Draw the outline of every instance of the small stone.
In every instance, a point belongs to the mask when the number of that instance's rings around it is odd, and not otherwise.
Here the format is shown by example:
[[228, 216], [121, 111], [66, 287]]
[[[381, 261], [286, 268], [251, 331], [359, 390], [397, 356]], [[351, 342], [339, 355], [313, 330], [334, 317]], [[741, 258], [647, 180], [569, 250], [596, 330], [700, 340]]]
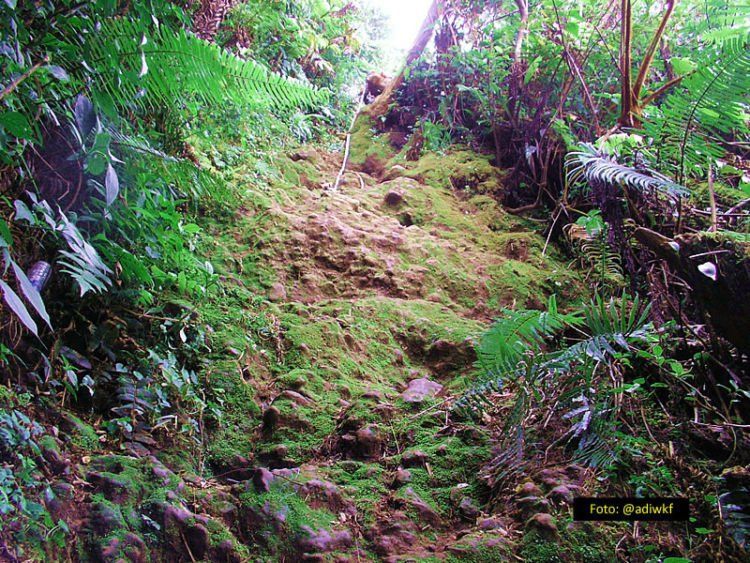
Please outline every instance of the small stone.
[[478, 525], [479, 529], [485, 531], [489, 531], [503, 528], [503, 523], [498, 517], [494, 516], [493, 517], [485, 518], [479, 521]]
[[130, 441], [123, 444], [126, 451], [135, 457], [142, 458], [151, 456], [152, 452], [144, 445], [141, 442]]
[[400, 468], [394, 473], [394, 478], [392, 484], [393, 488], [398, 488], [402, 486], [411, 481], [412, 476], [410, 471], [406, 469]]
[[279, 302], [287, 300], [287, 293], [285, 288], [283, 284], [279, 283], [274, 283], [271, 288], [268, 295], [269, 300], [273, 302]]
[[96, 490], [103, 493], [108, 500], [115, 502], [121, 502], [127, 499], [130, 494], [131, 483], [126, 480], [118, 478], [117, 476], [91, 471], [86, 476], [86, 480], [95, 486]]
[[270, 486], [274, 479], [274, 475], [268, 469], [264, 468], [258, 468], [255, 473], [253, 477], [253, 483], [255, 487], [258, 492], [266, 492], [270, 491]]
[[548, 510], [550, 507], [549, 501], [545, 498], [533, 496], [520, 498], [517, 502], [523, 516], [526, 518], [535, 513]]
[[105, 536], [114, 531], [126, 527], [125, 521], [120, 511], [113, 506], [103, 503], [95, 504], [92, 513], [93, 516], [91, 521], [94, 529], [103, 536]]
[[567, 486], [563, 485], [559, 485], [551, 490], [548, 495], [552, 499], [559, 502], [564, 502], [570, 505], [573, 501], [573, 493]]
[[218, 560], [225, 561], [228, 563], [241, 563], [242, 559], [235, 549], [234, 545], [231, 540], [228, 539], [221, 542], [217, 547], [217, 552], [219, 556]]
[[408, 403], [421, 403], [427, 398], [437, 395], [443, 388], [443, 386], [426, 378], [419, 378], [409, 382], [408, 387], [401, 395], [403, 400]]
[[413, 467], [423, 465], [427, 462], [428, 458], [427, 454], [419, 450], [414, 450], [402, 454], [401, 460], [403, 467]]
[[377, 427], [373, 425], [368, 425], [356, 431], [356, 438], [357, 448], [360, 455], [366, 458], [372, 458], [376, 457], [380, 454], [382, 441], [377, 430]]
[[392, 189], [387, 192], [384, 198], [385, 203], [390, 206], [397, 206], [403, 202], [405, 192], [400, 189]]
[[528, 481], [519, 486], [515, 491], [521, 496], [527, 497], [532, 496], [538, 496], [542, 494], [542, 492], [537, 485], [530, 481]]
[[362, 396], [363, 398], [372, 399], [379, 401], [383, 399], [383, 394], [381, 391], [374, 389], [367, 389]]
[[157, 465], [152, 467], [152, 471], [155, 477], [159, 479], [163, 485], [168, 485], [170, 481], [171, 476], [174, 474], [162, 465]]
[[305, 161], [309, 160], [313, 157], [313, 153], [310, 151], [305, 149], [301, 149], [293, 153], [289, 157], [292, 161], [297, 162], [301, 160], [305, 160]]
[[202, 559], [208, 550], [210, 545], [210, 534], [207, 528], [201, 524], [195, 524], [188, 527], [184, 535], [187, 542], [190, 548], [190, 553], [197, 559]]
[[191, 512], [183, 508], [169, 505], [165, 510], [164, 515], [164, 525], [166, 530], [175, 534], [173, 541], [177, 545], [182, 545], [183, 541], [187, 542], [191, 555], [196, 559], [202, 559], [208, 550], [210, 543], [210, 535], [206, 527], [201, 523], [195, 521], [201, 518]]
[[316, 531], [308, 526], [302, 526], [302, 531], [306, 533], [307, 537], [299, 539], [299, 546], [303, 551], [313, 553], [326, 553], [349, 547], [353, 542], [351, 534], [348, 530], [336, 531], [329, 531], [322, 528]]
[[537, 513], [528, 520], [527, 527], [531, 527], [536, 529], [545, 535], [552, 536], [556, 535], [558, 531], [555, 521], [552, 515], [548, 513]]
[[471, 521], [473, 521], [479, 516], [480, 512], [479, 508], [475, 504], [473, 500], [469, 497], [464, 497], [459, 504], [459, 511], [464, 519]]
[[146, 446], [157, 447], [158, 445], [157, 441], [153, 437], [148, 434], [141, 432], [137, 432], [132, 436], [133, 441], [138, 442]]
[[42, 455], [44, 459], [48, 464], [53, 473], [60, 474], [66, 470], [70, 464], [70, 461], [62, 457], [62, 455], [55, 449], [46, 447], [42, 447]]
[[313, 402], [308, 398], [296, 391], [290, 390], [285, 390], [281, 395], [298, 405], [309, 405]]
[[435, 526], [439, 525], [441, 520], [439, 514], [428, 504], [418, 496], [412, 488], [407, 488], [405, 492], [405, 496], [410, 506], [416, 510], [422, 520], [423, 520], [428, 524]]

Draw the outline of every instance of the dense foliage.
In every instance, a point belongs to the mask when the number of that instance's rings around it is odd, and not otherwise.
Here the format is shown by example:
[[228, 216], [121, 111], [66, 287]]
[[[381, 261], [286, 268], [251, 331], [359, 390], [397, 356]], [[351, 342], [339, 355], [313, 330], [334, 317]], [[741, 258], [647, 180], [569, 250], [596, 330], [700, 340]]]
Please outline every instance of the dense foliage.
[[[566, 560], [606, 560], [611, 554], [646, 561], [744, 558], [750, 532], [750, 472], [747, 435], [750, 400], [750, 99], [750, 9], [727, 0], [597, 1], [549, 0], [435, 0], [401, 74], [369, 108], [357, 114], [367, 73], [381, 59], [384, 18], [372, 4], [331, 0], [276, 1], [4, 0], [0, 13], [0, 560], [114, 560], [161, 545], [173, 557], [251, 560], [250, 553], [291, 560], [319, 547], [303, 534], [318, 538], [330, 554], [365, 539], [382, 556], [384, 534], [406, 551], [423, 528], [377, 520], [374, 509], [398, 515], [416, 513], [436, 528], [441, 510], [463, 530], [441, 538], [442, 550], [482, 518], [468, 491], [489, 511], [503, 504], [529, 531], [517, 540], [511, 523], [503, 539], [530, 561], [558, 561], [555, 542], [565, 546]], [[595, 540], [535, 520], [542, 509], [566, 515], [569, 491], [549, 490], [552, 507], [532, 481], [547, 462], [584, 468], [574, 490], [588, 479], [600, 494], [683, 496], [689, 488], [697, 509], [683, 531], [605, 529], [613, 549], [590, 555]], [[290, 468], [326, 458], [315, 471], [339, 477], [359, 494], [351, 508], [338, 489], [315, 478], [302, 484]], [[182, 477], [189, 475], [194, 504], [221, 514], [214, 520], [188, 512]], [[348, 166], [362, 200], [336, 194]], [[339, 157], [299, 148], [303, 144], [356, 153], [339, 171]], [[346, 222], [376, 213], [385, 218], [371, 231]], [[486, 253], [480, 266], [457, 256], [471, 247]], [[430, 490], [449, 508], [436, 510], [418, 496]], [[331, 524], [351, 527], [358, 540], [327, 532]], [[409, 388], [381, 401], [409, 375]], [[313, 271], [304, 272], [306, 254], [315, 251]], [[518, 294], [499, 297], [506, 285]]]
[[[196, 253], [202, 242], [201, 214], [230, 212], [239, 194], [229, 187], [218, 152], [213, 162], [199, 161], [192, 146], [210, 143], [212, 131], [226, 132], [258, 164], [252, 182], [262, 182], [269, 147], [291, 140], [308, 140], [347, 119], [351, 102], [341, 83], [361, 78], [374, 49], [351, 38], [360, 13], [342, 4], [337, 9], [320, 2], [241, 4], [230, 12], [215, 43], [201, 38], [200, 17], [176, 2], [4, 2], [0, 8], [2, 88], [0, 92], [0, 247], [2, 251], [0, 364], [5, 384], [20, 374], [31, 388], [105, 417], [105, 426], [114, 438], [175, 423], [200, 453], [206, 418], [222, 416], [215, 401], [210, 404], [197, 386], [196, 356], [207, 349], [203, 332], [189, 328], [190, 313], [182, 311], [153, 334], [140, 323], [144, 308], [167, 317], [175, 299], [197, 299], [219, 291], [213, 265]], [[64, 521], [55, 522], [34, 495], [53, 497], [38, 459], [41, 428], [14, 407], [16, 399], [3, 397], [0, 448], [2, 466], [0, 543], [5, 554], [21, 556], [12, 546], [39, 538], [51, 539], [59, 549], [67, 528]], [[270, 36], [273, 29], [287, 35], [248, 50], [234, 37]], [[123, 345], [124, 330], [143, 337]], [[42, 293], [51, 276], [52, 291]]]

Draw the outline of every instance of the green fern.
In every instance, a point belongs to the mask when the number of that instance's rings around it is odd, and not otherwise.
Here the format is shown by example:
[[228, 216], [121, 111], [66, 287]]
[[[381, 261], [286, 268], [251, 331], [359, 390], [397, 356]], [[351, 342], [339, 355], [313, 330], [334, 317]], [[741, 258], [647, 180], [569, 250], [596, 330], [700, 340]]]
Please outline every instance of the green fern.
[[545, 338], [567, 325], [578, 324], [578, 318], [574, 315], [563, 315], [558, 310], [554, 294], [550, 299], [546, 311], [528, 310], [503, 310], [503, 318], [497, 321], [487, 333], [482, 337], [478, 351], [478, 355], [480, 366], [489, 373], [503, 370], [510, 364], [514, 364], [518, 362], [522, 353], [532, 346], [537, 347]]
[[323, 99], [324, 94], [300, 82], [273, 74], [257, 63], [240, 58], [212, 43], [200, 39], [184, 30], [175, 30], [163, 26], [151, 31], [134, 20], [121, 19], [106, 23], [93, 39], [84, 44], [85, 61], [94, 71], [93, 88], [99, 100], [107, 100], [118, 106], [147, 103], [171, 106], [182, 106], [196, 101], [203, 104], [244, 103], [250, 102], [267, 103], [280, 107], [312, 106]]
[[612, 185], [617, 185], [624, 189], [636, 189], [646, 192], [656, 192], [672, 197], [684, 197], [689, 194], [688, 190], [665, 176], [652, 170], [641, 171], [617, 162], [613, 156], [602, 150], [597, 150], [592, 144], [584, 143], [581, 150], [568, 153], [566, 157], [566, 180], [569, 185], [574, 185], [582, 183], [602, 182]]
[[705, 59], [697, 70], [682, 82], [681, 86], [666, 98], [656, 115], [644, 121], [643, 127], [657, 149], [660, 168], [669, 170], [682, 183], [687, 176], [700, 176], [704, 174], [708, 163], [722, 157], [727, 152], [722, 140], [731, 139], [746, 146], [750, 141], [750, 131], [747, 124], [747, 94], [750, 89], [750, 37], [745, 30], [735, 30], [728, 28], [722, 33], [713, 33], [715, 43], [704, 48]]
[[576, 224], [569, 224], [563, 229], [566, 235], [578, 257], [578, 261], [581, 267], [586, 270], [586, 280], [593, 282], [594, 289], [599, 289], [603, 287], [614, 288], [622, 287], [625, 282], [624, 273], [620, 256], [612, 250], [607, 239], [607, 225], [593, 233], [588, 233]]
[[[504, 434], [508, 437], [517, 433], [534, 408], [542, 405], [545, 397], [556, 396], [555, 409], [562, 411], [561, 418], [570, 424], [560, 440], [577, 443], [577, 456], [593, 465], [598, 465], [611, 458], [614, 450], [609, 444], [613, 428], [606, 392], [599, 391], [599, 374], [604, 366], [616, 366], [620, 357], [651, 343], [651, 326], [648, 322], [649, 307], [643, 305], [638, 297], [631, 299], [625, 296], [620, 300], [596, 298], [577, 314], [560, 315], [552, 299], [548, 312], [530, 311], [506, 312], [506, 318], [499, 320], [485, 336], [480, 344], [479, 363], [485, 370], [486, 380], [473, 388], [454, 404], [454, 410], [472, 416], [492, 405], [492, 393], [499, 391], [507, 381], [515, 383], [515, 401], [505, 416]], [[567, 344], [550, 351], [543, 350], [551, 337], [563, 333], [565, 329], [573, 329], [583, 336], [576, 341], [567, 340]], [[490, 472], [493, 476], [506, 469], [506, 460], [500, 458]]]

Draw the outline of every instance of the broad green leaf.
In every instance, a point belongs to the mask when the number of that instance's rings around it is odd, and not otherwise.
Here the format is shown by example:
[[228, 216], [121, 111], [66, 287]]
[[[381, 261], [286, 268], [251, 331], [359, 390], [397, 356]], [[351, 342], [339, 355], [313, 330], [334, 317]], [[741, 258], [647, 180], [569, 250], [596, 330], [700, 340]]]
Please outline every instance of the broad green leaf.
[[570, 34], [572, 38], [578, 39], [580, 32], [580, 25], [575, 22], [571, 21], [566, 24], [565, 28], [566, 32]]
[[76, 101], [74, 109], [75, 120], [82, 137], [85, 140], [89, 133], [92, 131], [96, 124], [96, 116], [93, 105], [89, 99], [82, 95], [79, 95]]
[[0, 218], [0, 246], [11, 246], [13, 239], [12, 235], [8, 226], [4, 219]]
[[108, 161], [107, 157], [101, 152], [97, 152], [89, 155], [86, 162], [86, 167], [88, 172], [94, 176], [98, 176], [103, 173], [107, 170]]
[[39, 315], [52, 330], [51, 320], [46, 310], [43, 300], [36, 288], [32, 285], [25, 272], [13, 261], [12, 266], [17, 279], [20, 285], [23, 294]]
[[12, 135], [17, 138], [29, 140], [33, 138], [33, 130], [27, 118], [19, 112], [13, 111], [0, 114], [0, 125], [8, 131]]
[[540, 56], [535, 58], [529, 66], [525, 74], [524, 79], [524, 83], [527, 84], [533, 77], [542, 61], [542, 56]]
[[118, 177], [114, 168], [111, 164], [108, 164], [105, 180], [106, 194], [106, 203], [108, 207], [116, 200], [119, 193], [119, 182]]
[[26, 204], [26, 203], [20, 200], [14, 200], [15, 216], [16, 221], [22, 220], [27, 221], [30, 225], [34, 225], [36, 222], [34, 216], [32, 212]]
[[687, 58], [678, 58], [676, 57], [671, 59], [672, 67], [676, 75], [682, 75], [687, 74], [693, 71], [696, 67], [695, 63]]
[[13, 311], [25, 327], [29, 330], [36, 336], [38, 336], [38, 328], [36, 323], [31, 316], [20, 298], [8, 284], [2, 280], [0, 280], [0, 290], [2, 290], [4, 299], [9, 308]]

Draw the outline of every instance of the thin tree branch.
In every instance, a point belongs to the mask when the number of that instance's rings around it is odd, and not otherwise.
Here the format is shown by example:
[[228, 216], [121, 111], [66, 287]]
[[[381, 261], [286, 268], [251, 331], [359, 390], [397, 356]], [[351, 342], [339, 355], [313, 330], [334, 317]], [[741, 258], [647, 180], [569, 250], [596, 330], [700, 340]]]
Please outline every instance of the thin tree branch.
[[49, 63], [49, 56], [45, 54], [45, 57], [34, 65], [4, 88], [0, 93], [0, 100], [11, 94], [20, 84], [34, 74], [43, 65]]
[[675, 8], [676, 0], [667, 0], [666, 9], [659, 26], [653, 37], [642, 62], [635, 82], [633, 86], [633, 96], [636, 103], [640, 95], [641, 90], [649, 72], [655, 54], [670, 18]]

